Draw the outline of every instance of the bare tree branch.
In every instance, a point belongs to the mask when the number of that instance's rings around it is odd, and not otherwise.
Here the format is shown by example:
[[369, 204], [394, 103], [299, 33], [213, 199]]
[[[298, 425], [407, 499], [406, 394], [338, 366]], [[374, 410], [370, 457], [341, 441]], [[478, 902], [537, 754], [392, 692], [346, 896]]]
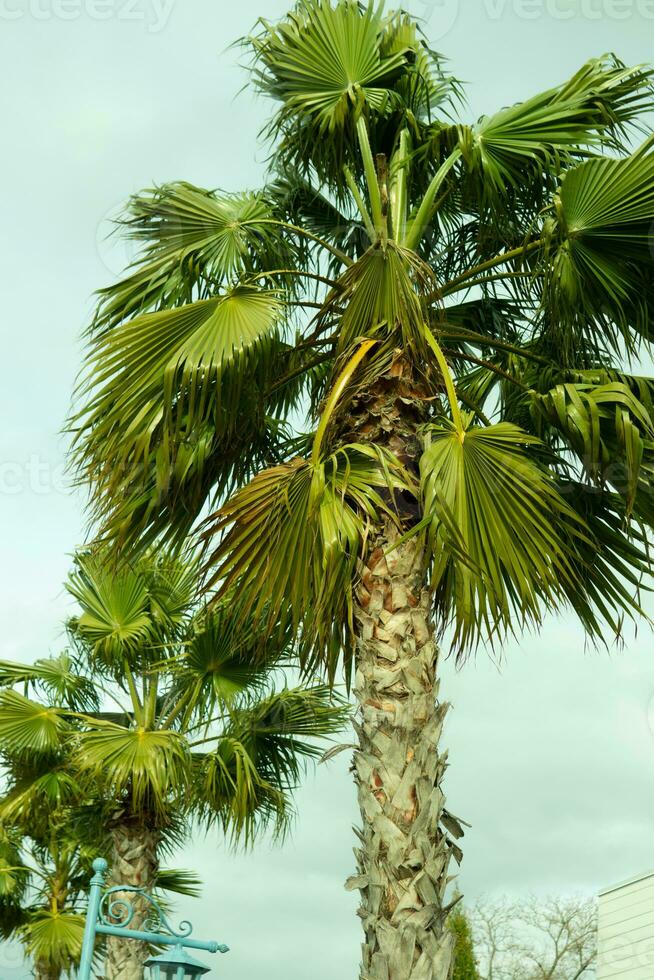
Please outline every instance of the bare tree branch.
[[574, 897], [551, 897], [544, 899], [531, 898], [521, 903], [505, 899], [477, 902], [470, 915], [473, 930], [480, 980], [591, 980], [595, 975], [595, 965], [597, 954], [597, 915], [595, 902], [586, 898]]

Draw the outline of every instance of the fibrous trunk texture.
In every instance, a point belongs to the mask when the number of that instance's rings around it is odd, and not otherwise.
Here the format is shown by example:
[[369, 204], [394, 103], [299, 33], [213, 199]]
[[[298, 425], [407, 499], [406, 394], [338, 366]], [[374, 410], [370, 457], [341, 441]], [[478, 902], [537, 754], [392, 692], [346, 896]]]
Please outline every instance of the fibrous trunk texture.
[[[155, 889], [158, 870], [157, 854], [160, 837], [158, 830], [148, 828], [142, 819], [126, 817], [115, 822], [112, 831], [113, 850], [112, 859], [112, 885], [124, 884], [144, 889], [149, 895]], [[110, 937], [107, 941], [105, 971], [106, 980], [144, 980], [144, 963], [148, 956], [147, 945], [133, 940]], [[129, 928], [137, 929], [142, 928], [152, 910], [147, 900], [128, 892], [113, 895], [113, 900], [124, 900], [134, 907], [134, 914], [129, 924]], [[121, 910], [116, 908], [117, 918], [122, 918]]]
[[60, 980], [61, 975], [61, 971], [52, 967], [44, 961], [38, 961], [35, 965], [35, 974], [36, 980]]
[[[359, 873], [347, 883], [361, 892], [360, 914], [365, 934], [360, 980], [450, 980], [454, 940], [447, 926], [450, 857], [460, 860], [461, 852], [452, 838], [462, 836], [461, 825], [445, 810], [442, 786], [447, 756], [438, 749], [447, 705], [438, 703], [437, 652], [422, 550], [418, 536], [397, 544], [399, 532], [389, 520], [370, 543], [356, 598], [356, 694], [359, 708], [356, 726], [359, 741], [353, 762], [362, 822], [356, 852]], [[415, 468], [419, 448], [415, 439], [421, 410], [420, 399], [404, 378], [401, 363], [366, 399], [365, 410], [357, 422], [357, 437], [387, 444], [410, 467]], [[409, 511], [402, 516], [411, 523]]]

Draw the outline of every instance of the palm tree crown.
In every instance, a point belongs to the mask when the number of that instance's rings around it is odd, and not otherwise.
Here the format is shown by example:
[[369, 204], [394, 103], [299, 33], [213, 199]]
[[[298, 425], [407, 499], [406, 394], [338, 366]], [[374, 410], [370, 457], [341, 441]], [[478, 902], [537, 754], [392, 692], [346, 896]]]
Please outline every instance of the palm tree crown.
[[[133, 197], [124, 225], [143, 247], [128, 278], [101, 291], [75, 424], [77, 458], [103, 525], [120, 542], [159, 536], [180, 539], [194, 526], [207, 502], [243, 487], [209, 524], [207, 533], [224, 532], [211, 560], [216, 580], [248, 589], [267, 570], [259, 608], [274, 619], [284, 608], [316, 655], [342, 648], [349, 607], [348, 587], [371, 520], [397, 508], [388, 495], [412, 496], [430, 545], [440, 623], [454, 622], [461, 649], [540, 617], [542, 608], [570, 604], [596, 637], [634, 610], [634, 587], [648, 566], [642, 525], [651, 523], [652, 388], [649, 379], [624, 372], [621, 359], [648, 340], [654, 161], [649, 141], [629, 154], [629, 136], [651, 102], [651, 73], [607, 57], [587, 63], [572, 80], [468, 126], [451, 120], [459, 88], [408, 16], [344, 0], [334, 5], [312, 0], [250, 38], [256, 84], [280, 104], [268, 130], [277, 140], [271, 180], [261, 192], [231, 195], [173, 183]], [[350, 428], [358, 395], [402, 356], [434, 397], [420, 424], [424, 451], [418, 473], [384, 442]], [[306, 403], [321, 422], [315, 436], [294, 437], [288, 426]]]

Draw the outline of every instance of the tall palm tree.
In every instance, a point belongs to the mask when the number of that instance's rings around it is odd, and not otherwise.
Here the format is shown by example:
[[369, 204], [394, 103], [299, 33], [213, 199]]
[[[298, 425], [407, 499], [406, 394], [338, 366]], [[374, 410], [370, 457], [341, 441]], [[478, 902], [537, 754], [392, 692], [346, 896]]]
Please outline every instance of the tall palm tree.
[[[102, 531], [120, 549], [139, 539], [181, 541], [214, 509], [204, 526], [207, 583], [221, 597], [238, 596], [239, 615], [266, 630], [290, 629], [304, 669], [353, 674], [358, 713], [354, 767], [361, 812], [356, 876], [365, 938], [361, 976], [367, 980], [442, 980], [450, 971], [453, 934], [446, 928], [450, 858], [460, 859], [461, 824], [444, 807], [441, 735], [447, 705], [438, 697], [438, 640], [458, 656], [538, 626], [550, 610], [574, 611], [591, 640], [604, 641], [641, 613], [639, 588], [652, 569], [646, 538], [653, 523], [654, 421], [652, 380], [624, 368], [650, 339], [654, 162], [651, 137], [639, 146], [639, 121], [653, 106], [652, 71], [607, 56], [590, 61], [565, 83], [469, 124], [456, 119], [460, 88], [409, 15], [350, 0], [301, 0], [279, 24], [262, 21], [246, 43], [252, 55], [252, 81], [276, 106], [265, 134], [272, 146], [269, 179], [261, 191], [231, 194], [173, 182], [133, 196], [122, 224], [141, 249], [125, 278], [101, 291], [73, 419], [75, 461]], [[306, 409], [310, 432], [295, 431]]]
[[[286, 829], [291, 813], [290, 795], [300, 779], [303, 763], [319, 755], [317, 740], [339, 731], [349, 714], [348, 708], [322, 683], [274, 690], [274, 674], [287, 657], [288, 630], [267, 635], [263, 651], [257, 629], [235, 618], [227, 600], [208, 611], [193, 600], [197, 564], [159, 553], [116, 568], [114, 561], [92, 553], [81, 555], [67, 586], [81, 608], [67, 626], [76, 657], [65, 662], [76, 691], [68, 699], [59, 661], [39, 661], [34, 665], [0, 664], [0, 679], [7, 686], [0, 693], [0, 751], [12, 757], [63, 753], [101, 808], [112, 848], [111, 863], [114, 884], [137, 886], [152, 894], [160, 879], [161, 852], [179, 844], [192, 824], [218, 827], [234, 842], [250, 844], [257, 833], [269, 825], [278, 835]], [[106, 977], [110, 980], [141, 980], [147, 951], [142, 944], [112, 937], [106, 943]], [[149, 910], [146, 901], [136, 899], [133, 925], [143, 924]], [[43, 776], [59, 787], [64, 776], [54, 767]], [[78, 703], [82, 691], [92, 692], [99, 705]], [[15, 689], [15, 684], [28, 685], [27, 694]]]

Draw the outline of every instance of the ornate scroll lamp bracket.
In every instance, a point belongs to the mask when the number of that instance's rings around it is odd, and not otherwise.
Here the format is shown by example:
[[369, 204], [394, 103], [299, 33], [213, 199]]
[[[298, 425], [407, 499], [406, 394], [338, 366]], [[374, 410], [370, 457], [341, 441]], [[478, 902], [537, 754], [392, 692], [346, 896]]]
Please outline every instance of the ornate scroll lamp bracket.
[[[193, 927], [189, 921], [182, 921], [176, 929], [171, 926], [162, 908], [154, 898], [141, 888], [125, 885], [117, 885], [105, 889], [105, 879], [108, 868], [107, 862], [102, 858], [97, 858], [93, 863], [94, 874], [91, 878], [88, 907], [79, 973], [79, 980], [90, 980], [96, 935], [113, 936], [143, 942], [157, 946], [174, 947], [173, 951], [149, 959], [146, 965], [150, 966], [153, 978], [179, 978], [185, 980], [207, 973], [209, 969], [185, 953], [187, 948], [224, 953], [229, 952], [229, 947], [214, 941], [204, 941], [191, 938]], [[130, 928], [137, 910], [134, 903], [128, 899], [130, 894], [147, 902], [149, 911], [142, 928]]]

